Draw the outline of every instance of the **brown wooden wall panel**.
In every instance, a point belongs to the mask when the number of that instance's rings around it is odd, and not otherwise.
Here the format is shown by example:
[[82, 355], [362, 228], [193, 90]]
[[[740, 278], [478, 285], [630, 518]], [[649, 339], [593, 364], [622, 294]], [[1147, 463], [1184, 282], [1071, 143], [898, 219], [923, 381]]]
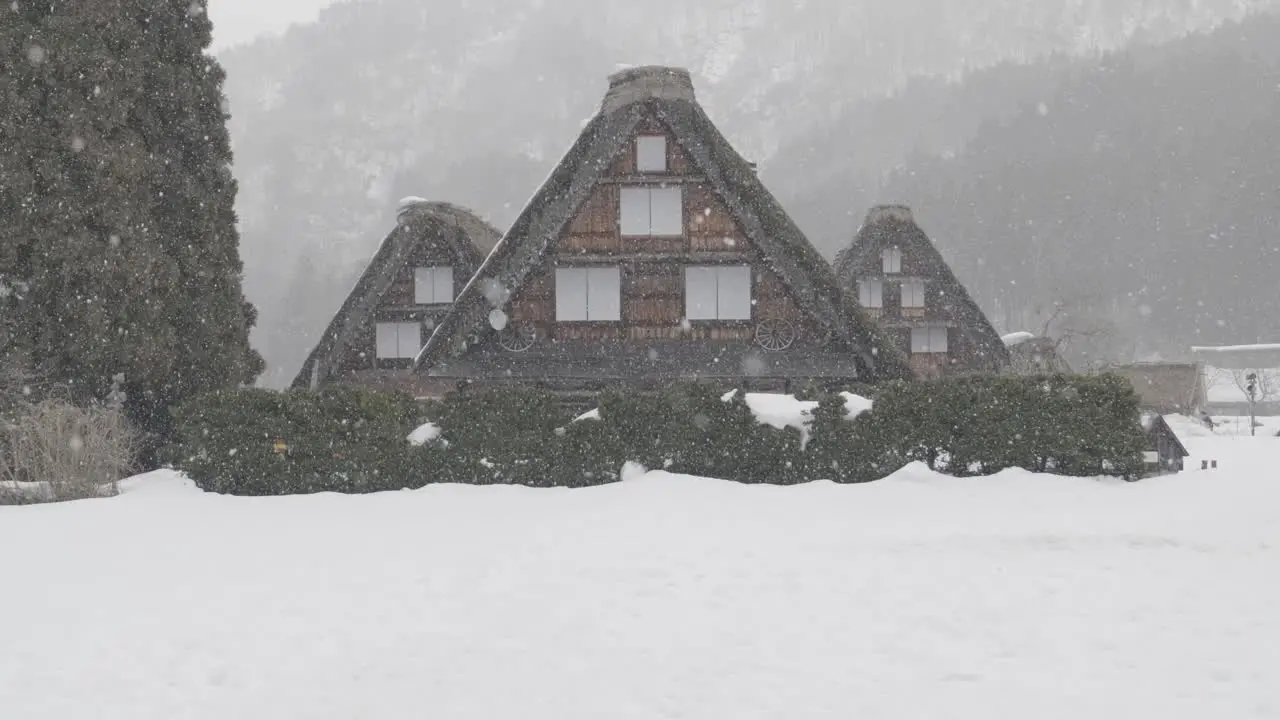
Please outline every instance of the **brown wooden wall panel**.
[[680, 298], [683, 294], [683, 275], [679, 268], [672, 266], [660, 266], [647, 264], [635, 266], [624, 271], [622, 281], [622, 291], [624, 296], [637, 298], [655, 296], [662, 296]]
[[804, 322], [805, 318], [796, 305], [788, 296], [767, 298], [758, 298], [754, 313], [758, 319], [770, 318], [784, 319], [799, 325]]
[[596, 187], [592, 194], [579, 210], [569, 226], [569, 235], [616, 234], [618, 229], [618, 189], [615, 185], [601, 184]]
[[598, 253], [611, 254], [619, 252], [621, 248], [620, 239], [616, 233], [602, 234], [570, 234], [561, 239], [556, 248], [557, 254], [568, 255], [579, 253]]
[[678, 298], [654, 297], [645, 297], [639, 298], [629, 297], [624, 299], [622, 316], [624, 323], [635, 325], [659, 325], [678, 326], [683, 316], [683, 301]]
[[775, 273], [767, 270], [761, 270], [756, 273], [755, 286], [756, 297], [760, 299], [765, 298], [770, 298], [789, 297], [789, 293], [787, 287]]
[[710, 235], [690, 234], [690, 250], [697, 252], [743, 252], [746, 241], [737, 237], [721, 235]]
[[553, 270], [547, 269], [530, 276], [520, 290], [517, 300], [522, 299], [549, 298], [554, 296], [554, 279]]
[[379, 307], [402, 307], [414, 304], [415, 292], [414, 267], [406, 267], [397, 277], [380, 300]]
[[676, 253], [683, 252], [687, 247], [687, 240], [682, 237], [657, 237], [636, 236], [622, 238], [620, 252], [649, 254], [658, 253]]
[[682, 337], [693, 342], [710, 340], [719, 341], [748, 341], [754, 339], [755, 329], [755, 323], [730, 325], [693, 323], [688, 330], [682, 333]]
[[620, 323], [597, 324], [593, 323], [561, 323], [554, 326], [552, 333], [553, 339], [569, 341], [597, 341], [622, 339], [626, 331]]
[[916, 374], [922, 377], [938, 377], [945, 371], [949, 363], [949, 355], [945, 353], [914, 353], [909, 356], [909, 365]]
[[725, 237], [744, 238], [741, 230], [725, 204], [719, 198], [707, 185], [686, 185], [685, 200], [686, 224], [690, 234], [711, 237]]
[[670, 325], [644, 326], [632, 326], [627, 329], [627, 337], [632, 340], [641, 341], [666, 340], [678, 340], [687, 336], [686, 331], [678, 324]]
[[548, 323], [555, 321], [555, 304], [553, 299], [546, 299], [522, 298], [513, 304], [511, 311], [511, 320], [518, 322]]

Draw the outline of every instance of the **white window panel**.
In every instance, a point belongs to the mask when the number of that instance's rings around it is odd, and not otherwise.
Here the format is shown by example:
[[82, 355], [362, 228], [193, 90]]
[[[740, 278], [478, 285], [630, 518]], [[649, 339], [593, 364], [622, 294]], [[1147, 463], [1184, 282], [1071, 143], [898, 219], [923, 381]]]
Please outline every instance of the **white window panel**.
[[386, 322], [376, 324], [376, 357], [380, 359], [414, 359], [421, 347], [421, 325], [417, 323], [406, 323]]
[[622, 188], [620, 194], [620, 231], [623, 236], [649, 236], [651, 224], [650, 205], [650, 188]]
[[948, 353], [948, 329], [944, 327], [918, 327], [911, 330], [911, 350], [912, 354], [935, 353]]
[[902, 307], [907, 308], [924, 308], [926, 287], [923, 280], [907, 280], [902, 283], [901, 288], [901, 299]]
[[717, 320], [718, 293], [717, 288], [716, 268], [692, 266], [685, 268], [685, 278], [686, 320]]
[[451, 267], [420, 267], [415, 269], [415, 304], [438, 304], [451, 303], [454, 298], [453, 275]]
[[751, 272], [750, 266], [693, 266], [685, 268], [686, 282], [686, 319], [691, 320], [750, 320], [752, 315]]
[[949, 352], [948, 334], [948, 328], [944, 327], [934, 327], [930, 329], [930, 347], [932, 352], [939, 353], [945, 353]]
[[683, 197], [682, 187], [654, 188], [650, 189], [651, 201], [651, 207], [650, 234], [657, 236], [682, 236], [684, 232]]
[[616, 322], [621, 320], [621, 306], [620, 273], [619, 268], [613, 267], [587, 269], [587, 319], [594, 322]]
[[877, 279], [859, 281], [859, 303], [866, 308], [883, 308], [883, 282]]
[[454, 299], [454, 284], [453, 271], [452, 267], [442, 266], [433, 268], [433, 303], [451, 303]]
[[621, 189], [619, 211], [620, 232], [624, 236], [682, 236], [684, 232], [683, 197], [683, 188], [677, 186], [666, 188], [633, 187]]
[[663, 136], [641, 136], [636, 139], [637, 163], [637, 170], [642, 173], [651, 172], [667, 172], [667, 138]]
[[896, 247], [887, 248], [882, 251], [882, 263], [883, 271], [887, 274], [894, 274], [901, 273], [902, 255], [901, 249]]
[[571, 322], [588, 321], [588, 271], [584, 268], [557, 268], [556, 273], [556, 321]]
[[718, 320], [751, 320], [752, 314], [751, 270], [748, 266], [717, 267]]
[[394, 323], [378, 323], [376, 327], [376, 357], [380, 359], [393, 359], [398, 358], [398, 326]]
[[398, 328], [398, 345], [399, 357], [403, 359], [412, 359], [416, 357], [422, 345], [421, 336], [421, 323], [399, 323]]

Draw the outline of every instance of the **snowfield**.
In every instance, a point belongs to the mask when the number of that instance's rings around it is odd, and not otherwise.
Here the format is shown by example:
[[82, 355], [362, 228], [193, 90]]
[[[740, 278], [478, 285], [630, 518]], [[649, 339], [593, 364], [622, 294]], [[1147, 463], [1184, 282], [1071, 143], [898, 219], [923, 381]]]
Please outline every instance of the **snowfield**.
[[19, 719], [517, 719], [522, 720], [834, 718], [1237, 719], [1280, 717], [1280, 439], [1218, 436], [1187, 430], [1193, 454], [1219, 460], [1220, 469], [1130, 484], [1007, 473], [987, 479], [946, 479], [914, 466], [879, 484], [758, 487], [652, 472], [610, 487], [572, 491], [444, 486], [382, 495], [241, 499], [203, 494], [178, 477], [161, 472], [129, 481], [118, 499], [0, 509], [0, 547], [6, 549], [0, 594], [0, 717]]

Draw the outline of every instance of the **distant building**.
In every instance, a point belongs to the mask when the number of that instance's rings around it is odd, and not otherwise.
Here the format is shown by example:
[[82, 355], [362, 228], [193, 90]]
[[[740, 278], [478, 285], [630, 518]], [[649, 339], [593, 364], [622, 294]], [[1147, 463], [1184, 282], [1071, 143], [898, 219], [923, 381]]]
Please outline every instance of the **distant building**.
[[836, 274], [869, 315], [875, 319], [903, 354], [907, 355], [916, 374], [925, 377], [977, 372], [998, 373], [1010, 365], [1009, 352], [996, 331], [923, 230], [917, 225], [910, 209], [903, 206], [873, 207], [851, 245], [836, 256]]
[[1206, 407], [1207, 398], [1202, 365], [1198, 363], [1159, 362], [1110, 365], [1103, 372], [1119, 375], [1129, 380], [1140, 399], [1142, 410], [1164, 414], [1176, 413], [1196, 417]]
[[1250, 399], [1246, 391], [1247, 377], [1251, 372], [1257, 376], [1256, 389], [1252, 410], [1258, 416], [1280, 416], [1280, 344], [1242, 345], [1192, 348], [1193, 355], [1203, 363], [1208, 399], [1207, 409], [1214, 415], [1245, 415], [1251, 411]]
[[1010, 370], [1016, 375], [1039, 375], [1072, 373], [1072, 369], [1059, 353], [1058, 342], [1049, 337], [1037, 336], [1028, 332], [1018, 332], [1003, 336], [1002, 340], [1008, 349], [1010, 357]]

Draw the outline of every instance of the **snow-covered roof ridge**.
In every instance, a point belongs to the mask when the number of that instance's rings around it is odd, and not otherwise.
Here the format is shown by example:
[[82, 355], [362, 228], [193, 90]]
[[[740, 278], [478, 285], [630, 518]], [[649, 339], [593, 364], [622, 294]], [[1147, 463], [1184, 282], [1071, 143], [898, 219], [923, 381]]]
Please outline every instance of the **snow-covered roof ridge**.
[[623, 69], [609, 76], [609, 89], [603, 101], [603, 112], [610, 113], [634, 103], [654, 99], [696, 102], [696, 97], [691, 75], [686, 68], [649, 65]]

